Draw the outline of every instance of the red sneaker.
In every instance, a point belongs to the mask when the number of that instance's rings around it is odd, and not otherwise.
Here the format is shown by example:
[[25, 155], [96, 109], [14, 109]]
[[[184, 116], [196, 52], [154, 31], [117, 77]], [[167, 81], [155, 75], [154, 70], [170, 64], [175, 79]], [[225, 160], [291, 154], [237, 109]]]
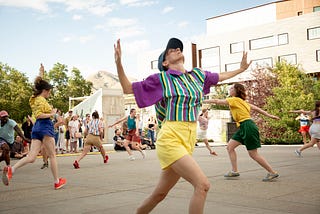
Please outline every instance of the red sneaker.
[[5, 185], [7, 185], [8, 186], [10, 181], [12, 177], [12, 170], [11, 166], [5, 166], [3, 170], [3, 173], [2, 180], [4, 184]]
[[104, 161], [104, 163], [107, 163], [109, 158], [108, 155], [106, 155]]
[[54, 184], [54, 187], [56, 190], [62, 188], [66, 183], [66, 179], [64, 178], [59, 178], [59, 182]]
[[76, 169], [80, 168], [79, 164], [77, 160], [75, 160], [73, 164], [74, 168]]

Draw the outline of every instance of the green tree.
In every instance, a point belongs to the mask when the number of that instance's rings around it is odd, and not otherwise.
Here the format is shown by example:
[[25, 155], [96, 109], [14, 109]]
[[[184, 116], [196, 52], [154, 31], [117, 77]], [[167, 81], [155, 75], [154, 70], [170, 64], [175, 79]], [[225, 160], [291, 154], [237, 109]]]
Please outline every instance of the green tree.
[[[84, 79], [79, 70], [80, 69], [74, 68], [71, 71], [71, 75], [69, 78], [67, 74], [69, 73], [68, 66], [60, 63], [56, 63], [51, 70], [46, 74], [45, 72], [45, 78], [47, 78], [54, 87], [53, 92], [53, 96], [51, 96], [49, 100], [53, 105], [55, 107], [62, 110], [62, 112], [67, 112], [69, 109], [69, 97], [77, 97], [90, 96], [92, 88], [92, 83]], [[80, 101], [78, 102], [74, 104], [78, 104]]]
[[49, 101], [54, 107], [59, 109], [63, 112], [67, 112], [69, 107], [68, 106], [69, 95], [68, 88], [68, 78], [67, 74], [68, 70], [66, 65], [60, 63], [56, 63], [51, 70], [47, 73], [45, 71], [45, 79], [49, 80], [49, 81], [54, 87], [52, 91], [52, 95], [49, 99]]
[[31, 114], [31, 109], [29, 105], [29, 99], [32, 94], [32, 87], [27, 78], [24, 74], [11, 67], [6, 64], [0, 63], [0, 89], [1, 93], [0, 102], [0, 109], [5, 110], [9, 113], [10, 117], [19, 123], [21, 123], [24, 117]]
[[281, 120], [272, 122], [270, 127], [263, 127], [261, 131], [263, 139], [270, 139], [275, 141], [294, 142], [300, 142], [301, 138], [297, 130], [300, 124], [295, 119], [296, 115], [288, 112], [291, 110], [304, 109], [310, 109], [311, 106], [314, 106], [314, 95], [315, 81], [298, 67], [300, 66], [288, 64], [284, 62], [278, 62], [272, 72], [276, 77], [279, 85], [272, 89], [273, 95], [268, 97], [266, 102], [265, 109], [271, 113], [279, 116]]

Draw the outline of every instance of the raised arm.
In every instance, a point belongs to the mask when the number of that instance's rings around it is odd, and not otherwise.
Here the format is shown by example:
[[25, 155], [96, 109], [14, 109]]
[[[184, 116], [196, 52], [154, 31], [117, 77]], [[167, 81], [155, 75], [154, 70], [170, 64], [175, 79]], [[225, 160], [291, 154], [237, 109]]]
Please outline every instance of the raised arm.
[[118, 39], [117, 42], [118, 43], [114, 45], [114, 54], [117, 71], [121, 86], [122, 86], [123, 92], [125, 94], [131, 94], [133, 93], [132, 84], [128, 79], [124, 71], [121, 60], [121, 50], [120, 39]]
[[264, 115], [273, 119], [275, 119], [279, 120], [280, 118], [278, 116], [272, 115], [260, 108], [254, 105], [249, 103], [249, 104], [251, 108], [251, 110], [253, 110], [259, 112], [259, 113]]
[[219, 73], [219, 81], [223, 81], [227, 79], [229, 79], [237, 75], [238, 74], [239, 74], [248, 69], [248, 68], [252, 62], [251, 60], [248, 64], [247, 59], [247, 52], [243, 52], [242, 60], [240, 66], [240, 68], [236, 70], [227, 72]]
[[122, 122], [127, 119], [128, 116], [126, 116], [118, 120], [113, 124], [108, 126], [108, 128], [110, 128], [116, 125], [121, 122]]
[[209, 100], [204, 100], [203, 103], [213, 104], [222, 105], [228, 105], [228, 104], [227, 100], [223, 99], [211, 99]]

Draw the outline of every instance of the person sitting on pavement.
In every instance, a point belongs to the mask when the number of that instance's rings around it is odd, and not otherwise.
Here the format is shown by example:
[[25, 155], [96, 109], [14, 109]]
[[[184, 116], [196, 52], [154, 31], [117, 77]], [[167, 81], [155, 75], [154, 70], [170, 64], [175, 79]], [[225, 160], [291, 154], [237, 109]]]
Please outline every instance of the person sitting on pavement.
[[20, 159], [24, 157], [28, 154], [28, 151], [25, 151], [24, 144], [23, 146], [23, 141], [21, 137], [17, 135], [12, 147], [11, 146], [10, 156], [11, 158], [15, 158]]
[[155, 149], [155, 146], [152, 142], [150, 138], [148, 138], [148, 135], [147, 137], [145, 131], [142, 131], [141, 134], [140, 139], [141, 137], [141, 144], [143, 145], [147, 145], [147, 149]]
[[114, 150], [119, 151], [124, 151], [126, 150], [124, 146], [124, 140], [125, 138], [119, 134], [121, 134], [121, 129], [116, 129], [115, 132], [115, 136], [113, 137], [114, 143]]

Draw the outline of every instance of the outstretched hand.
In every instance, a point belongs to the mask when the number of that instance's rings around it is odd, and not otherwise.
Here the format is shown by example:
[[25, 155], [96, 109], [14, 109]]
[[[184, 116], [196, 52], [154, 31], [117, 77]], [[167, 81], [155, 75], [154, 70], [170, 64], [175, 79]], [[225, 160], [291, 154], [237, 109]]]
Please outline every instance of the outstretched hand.
[[244, 51], [243, 53], [242, 60], [240, 65], [240, 69], [245, 70], [247, 70], [250, 65], [252, 62], [252, 60], [250, 60], [249, 64], [247, 61], [247, 52]]
[[114, 53], [115, 63], [117, 63], [121, 62], [121, 50], [120, 39], [118, 39], [116, 44], [114, 44]]

